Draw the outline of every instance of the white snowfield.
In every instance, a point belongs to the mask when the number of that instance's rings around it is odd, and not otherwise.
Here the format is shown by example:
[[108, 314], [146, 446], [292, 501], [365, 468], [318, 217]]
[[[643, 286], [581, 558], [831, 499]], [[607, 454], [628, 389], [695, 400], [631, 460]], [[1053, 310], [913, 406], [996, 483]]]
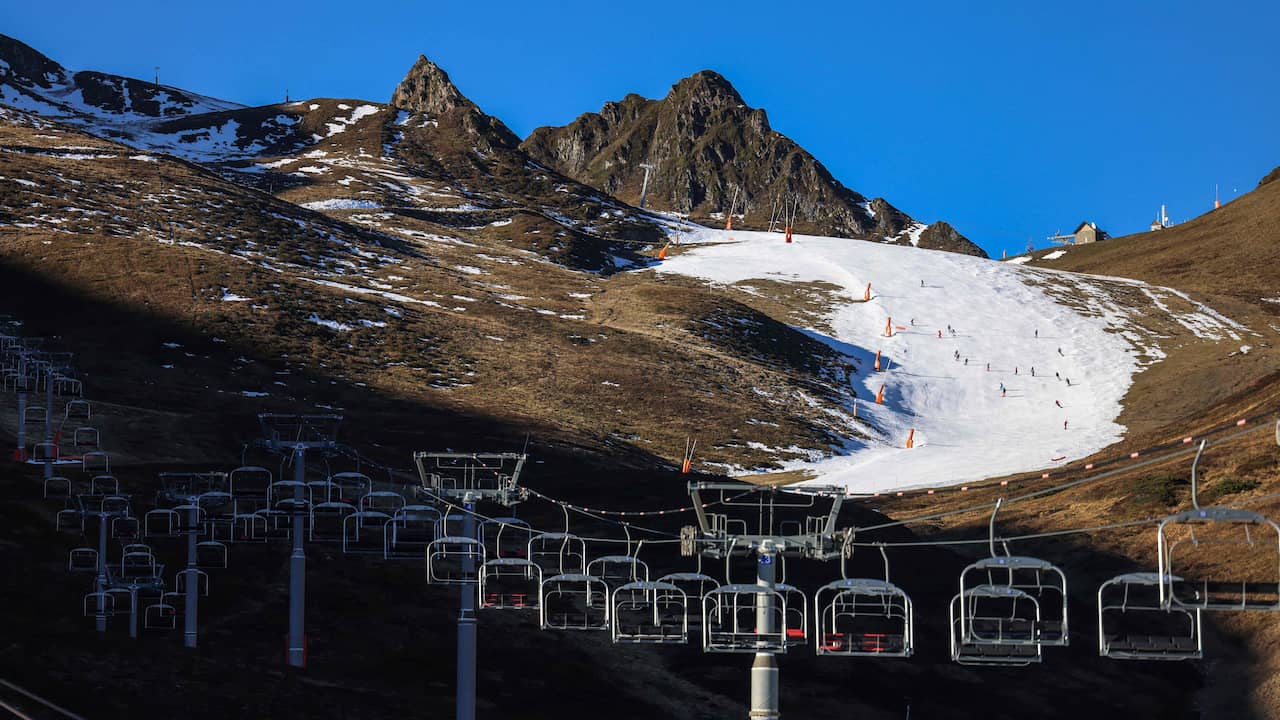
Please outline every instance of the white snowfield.
[[[1058, 274], [958, 254], [845, 239], [799, 236], [789, 245], [776, 233], [683, 229], [682, 241], [694, 244], [659, 265], [657, 272], [682, 274], [724, 284], [761, 279], [788, 282], [824, 281], [842, 287], [826, 319], [832, 332], [807, 327], [811, 335], [861, 361], [856, 379], [857, 419], [847, 407], [844, 422], [858, 426], [870, 440], [853, 437], [834, 452], [776, 455], [785, 470], [809, 471], [815, 483], [835, 483], [857, 493], [945, 485], [1047, 468], [1092, 454], [1121, 439], [1125, 428], [1115, 422], [1134, 373], [1153, 358], [1120, 334], [1128, 317], [1113, 306], [1093, 318], [1058, 302], [1032, 283], [1053, 283]], [[881, 351], [886, 372], [873, 371], [875, 352]], [[871, 301], [863, 302], [866, 284], [871, 283]], [[884, 405], [873, 402], [883, 384]], [[914, 427], [914, 448], [904, 447]], [[892, 337], [885, 336], [890, 317], [894, 327]]]

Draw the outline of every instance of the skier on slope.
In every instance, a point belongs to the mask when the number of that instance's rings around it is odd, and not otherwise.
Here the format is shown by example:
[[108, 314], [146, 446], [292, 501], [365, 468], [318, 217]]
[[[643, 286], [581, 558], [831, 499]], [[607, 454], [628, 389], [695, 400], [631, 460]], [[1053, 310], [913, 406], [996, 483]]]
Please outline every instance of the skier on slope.
[[1032, 366], [1031, 369], [1031, 376], [1034, 377], [1036, 375], [1034, 366]]
[[1055, 403], [1057, 407], [1061, 408], [1063, 407], [1060, 401], [1056, 400], [1055, 399]]
[[1063, 426], [1064, 430], [1067, 430], [1068, 426], [1068, 421], [1064, 420]]

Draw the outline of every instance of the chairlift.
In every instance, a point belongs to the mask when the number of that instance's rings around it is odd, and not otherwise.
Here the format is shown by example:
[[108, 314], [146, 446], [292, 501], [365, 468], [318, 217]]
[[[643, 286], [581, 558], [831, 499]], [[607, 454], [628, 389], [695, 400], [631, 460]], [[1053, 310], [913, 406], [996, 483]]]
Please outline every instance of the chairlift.
[[230, 542], [266, 542], [268, 538], [268, 518], [260, 513], [265, 509], [260, 508], [251, 512], [237, 512], [232, 518]]
[[99, 450], [94, 450], [83, 453], [81, 460], [81, 470], [85, 473], [110, 473], [110, 468], [109, 456], [106, 452]]
[[228, 491], [238, 499], [254, 497], [268, 497], [273, 480], [273, 475], [267, 468], [256, 466], [241, 466], [231, 471], [228, 476]]
[[57, 444], [53, 442], [40, 442], [33, 444], [28, 456], [32, 462], [57, 462], [59, 459], [59, 448]]
[[343, 500], [341, 492], [338, 486], [327, 478], [322, 480], [314, 480], [306, 482], [307, 494], [313, 503], [331, 502], [342, 502]]
[[91, 406], [88, 400], [80, 399], [73, 399], [66, 403], [64, 411], [64, 421], [79, 420], [88, 420], [92, 418]]
[[392, 515], [390, 519], [383, 527], [383, 558], [389, 560], [420, 559], [424, 557], [426, 548], [436, 538], [441, 516], [437, 508], [425, 505], [406, 505]]
[[648, 565], [633, 555], [605, 555], [590, 561], [587, 566], [586, 574], [601, 579], [611, 589], [615, 589], [625, 584], [650, 580]]
[[84, 516], [80, 510], [76, 508], [65, 508], [56, 512], [55, 519], [55, 529], [60, 532], [67, 532], [84, 533]]
[[585, 542], [582, 538], [567, 532], [549, 532], [536, 534], [530, 538], [526, 557], [539, 566], [545, 575], [553, 576], [562, 575], [585, 574], [586, 566], [586, 553]]
[[[245, 521], [250, 529], [255, 531], [260, 528], [263, 533], [261, 540], [268, 542], [287, 542], [292, 540], [292, 521], [295, 514], [292, 510], [293, 500], [280, 500], [280, 508], [274, 507], [262, 509], [252, 513], [262, 519], [260, 524], [256, 521]], [[308, 508], [303, 500], [300, 512], [305, 513]], [[255, 537], [251, 533], [249, 537]]]
[[481, 567], [479, 582], [479, 608], [486, 609], [535, 610], [540, 609], [540, 593], [543, 578], [541, 568], [525, 558], [500, 557], [487, 560]]
[[[1002, 497], [996, 502], [989, 524], [989, 556], [972, 563], [961, 572], [959, 586], [963, 612], [959, 617], [961, 638], [965, 643], [994, 643], [1004, 645], [1024, 645], [1065, 646], [1069, 643], [1067, 586], [1064, 573], [1052, 563], [1038, 558], [996, 554], [995, 519], [1003, 501]], [[1019, 591], [1034, 599], [1035, 616], [1033, 622], [1011, 613], [1003, 617], [998, 615], [971, 616], [969, 611], [980, 612], [994, 603], [1026, 608], [1026, 602], [1017, 593], [980, 593], [971, 597], [968, 591], [980, 587], [1001, 587]]]
[[28, 405], [25, 409], [24, 421], [29, 426], [43, 423], [46, 418], [46, 410], [45, 406], [39, 405]]
[[407, 504], [403, 495], [392, 491], [371, 491], [359, 496], [358, 508], [362, 511], [369, 511], [392, 515]]
[[177, 608], [173, 605], [161, 601], [156, 603], [150, 604], [145, 607], [143, 625], [144, 629], [153, 630], [171, 631], [176, 630], [178, 613]]
[[72, 494], [72, 484], [70, 479], [62, 476], [53, 476], [43, 480], [43, 497], [46, 499], [68, 499]]
[[111, 537], [120, 540], [132, 540], [141, 537], [141, 525], [137, 517], [130, 516], [119, 516], [111, 518], [109, 532]]
[[69, 552], [68, 569], [72, 573], [81, 572], [96, 572], [98, 569], [98, 561], [99, 557], [98, 550], [91, 548], [84, 547], [80, 548], [74, 548]]
[[1191, 489], [1192, 509], [1173, 514], [1161, 521], [1158, 531], [1158, 570], [1160, 599], [1163, 606], [1205, 610], [1280, 610], [1280, 525], [1260, 513], [1225, 506], [1201, 507], [1198, 501], [1198, 464], [1207, 442], [1202, 440], [1192, 466]]
[[365, 474], [358, 472], [340, 472], [330, 476], [328, 480], [337, 490], [337, 497], [347, 502], [353, 502], [372, 491], [372, 480]]
[[209, 576], [204, 570], [197, 568], [185, 568], [175, 573], [175, 592], [179, 595], [185, 595], [190, 582], [195, 582], [195, 590], [198, 595], [205, 596], [209, 596]]
[[310, 516], [308, 540], [312, 542], [335, 543], [343, 542], [346, 517], [358, 511], [353, 505], [338, 501], [317, 503], [310, 508]]
[[913, 654], [914, 621], [912, 601], [904, 591], [889, 580], [889, 563], [884, 546], [880, 544], [879, 549], [884, 561], [885, 575], [883, 580], [875, 578], [843, 578], [823, 586], [814, 594], [814, 611], [818, 629], [815, 651], [817, 655], [880, 657], [909, 657]]
[[119, 483], [115, 476], [108, 474], [94, 475], [90, 480], [89, 490], [89, 494], [116, 495], [120, 494]]
[[614, 643], [655, 644], [682, 644], [688, 641], [688, 596], [678, 587], [668, 583], [641, 580], [624, 584], [611, 592], [611, 636]]
[[778, 582], [774, 584], [778, 592], [782, 593], [786, 603], [784, 615], [784, 633], [788, 646], [801, 646], [808, 643], [810, 626], [808, 609], [809, 605], [806, 594], [797, 587], [784, 583]]
[[390, 522], [392, 516], [385, 512], [369, 510], [360, 510], [346, 516], [343, 523], [342, 550], [344, 554], [356, 554], [379, 555], [384, 554], [385, 525]]
[[167, 508], [158, 508], [148, 511], [144, 516], [143, 531], [144, 537], [175, 537], [181, 534], [182, 521], [177, 511]]
[[480, 535], [488, 556], [492, 558], [518, 558], [527, 559], [529, 541], [533, 536], [534, 532], [526, 521], [514, 517], [486, 518], [480, 524]]
[[[729, 584], [713, 589], [704, 596], [702, 606], [703, 652], [754, 653], [785, 653], [788, 646], [787, 629], [787, 604], [784, 592], [756, 584]], [[767, 618], [767, 628], [760, 627], [761, 617]]]
[[228, 547], [222, 542], [215, 540], [206, 540], [196, 543], [196, 566], [201, 569], [224, 569], [228, 567], [229, 553]]
[[163, 566], [157, 564], [154, 554], [148, 549], [147, 553], [137, 551], [123, 553], [119, 563], [119, 578], [126, 582], [154, 580], [162, 572]]
[[539, 600], [541, 629], [592, 631], [609, 631], [610, 618], [609, 587], [599, 578], [581, 573], [566, 573], [547, 578], [541, 583]]
[[[679, 572], [669, 573], [658, 578], [656, 582], [672, 585], [684, 592], [688, 602], [696, 608], [701, 608], [703, 600], [707, 593], [722, 585], [714, 578], [701, 572], [700, 568], [695, 572]], [[702, 616], [700, 612], [689, 613], [689, 623], [701, 625]], [[698, 555], [700, 565], [702, 555]]]
[[953, 661], [963, 665], [1024, 666], [1042, 661], [1042, 644], [1034, 641], [1034, 627], [1040, 617], [1039, 603], [1034, 597], [1018, 589], [1003, 585], [979, 585], [964, 589], [951, 600], [949, 612], [949, 642]]
[[[1164, 607], [1161, 602], [1159, 588], [1164, 580], [1156, 573], [1127, 573], [1103, 582], [1098, 591], [1099, 656], [1115, 659], [1142, 660], [1173, 660], [1200, 659], [1204, 656], [1200, 608]], [[1182, 583], [1182, 578], [1170, 578], [1172, 583]]]
[[459, 536], [444, 536], [434, 540], [426, 546], [428, 583], [450, 585], [479, 583], [479, 571], [485, 561], [484, 546], [480, 541], [474, 538]]
[[88, 449], [93, 450], [99, 450], [101, 442], [100, 436], [100, 432], [97, 427], [82, 426], [74, 429], [72, 437], [72, 443], [75, 448], [82, 450]]
[[83, 598], [82, 604], [83, 610], [82, 617], [91, 618], [111, 617], [116, 614], [115, 603], [116, 594], [104, 590], [87, 593]]

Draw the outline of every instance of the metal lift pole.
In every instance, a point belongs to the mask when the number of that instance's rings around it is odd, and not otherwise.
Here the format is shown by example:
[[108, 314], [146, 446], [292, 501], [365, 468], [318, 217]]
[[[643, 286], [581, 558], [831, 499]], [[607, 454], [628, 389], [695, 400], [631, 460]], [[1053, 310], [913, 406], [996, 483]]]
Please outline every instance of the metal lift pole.
[[193, 505], [189, 512], [188, 525], [187, 562], [186, 576], [184, 620], [184, 646], [190, 648], [195, 648], [197, 644], [198, 603], [199, 575], [197, 569], [197, 537], [199, 521], [199, 507], [197, 498], [190, 498]]
[[43, 470], [43, 478], [47, 480], [53, 477], [53, 404], [54, 395], [52, 381], [52, 365], [47, 370], [45, 376], [46, 387], [45, 430], [45, 460]]
[[95, 583], [98, 594], [98, 604], [96, 620], [96, 628], [98, 632], [105, 633], [107, 628], [105, 600], [104, 594], [107, 584], [107, 519], [105, 513], [99, 513], [99, 538], [98, 561], [98, 571]]
[[305, 640], [304, 629], [305, 597], [305, 559], [302, 512], [305, 484], [305, 448], [298, 444], [294, 449], [294, 479], [298, 484], [295, 488], [292, 528], [292, 552], [290, 558], [290, 580], [288, 656], [288, 664], [301, 669], [305, 664]]
[[[770, 652], [756, 652], [751, 671], [750, 720], [775, 720], [779, 719], [779, 676], [775, 656]], [[757, 573], [757, 583], [762, 589], [763, 602], [757, 602], [757, 634], [767, 635], [773, 632], [774, 611], [777, 555], [772, 542], [766, 541], [758, 548]]]
[[[475, 600], [477, 589], [473, 583], [464, 583], [461, 587], [460, 606], [457, 624], [457, 669], [456, 720], [475, 720], [476, 689], [477, 628], [475, 614]], [[464, 498], [463, 536], [474, 538], [476, 534], [474, 509], [475, 504], [471, 494]], [[475, 572], [474, 556], [467, 554], [462, 559], [464, 577], [468, 577]]]
[[18, 415], [17, 438], [17, 448], [15, 454], [15, 458], [20, 462], [26, 462], [26, 457], [25, 451], [26, 445], [26, 427], [25, 418], [27, 403], [27, 394], [25, 380], [25, 376], [19, 379], [22, 383], [18, 392]]

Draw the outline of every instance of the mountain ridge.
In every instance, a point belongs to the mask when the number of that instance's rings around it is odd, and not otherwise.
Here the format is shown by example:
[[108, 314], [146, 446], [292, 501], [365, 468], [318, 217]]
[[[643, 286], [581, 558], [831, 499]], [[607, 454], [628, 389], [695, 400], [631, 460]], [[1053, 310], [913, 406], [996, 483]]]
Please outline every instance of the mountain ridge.
[[702, 70], [676, 82], [665, 97], [656, 101], [631, 92], [618, 101], [606, 102], [598, 112], [583, 113], [566, 126], [540, 126], [520, 144], [535, 159], [580, 181], [636, 204], [644, 184], [643, 164], [654, 166], [647, 193], [652, 208], [685, 214], [708, 225], [723, 221], [730, 212], [739, 226], [760, 229], [778, 226], [777, 217], [787, 212], [782, 206], [793, 206], [797, 230], [813, 234], [865, 238], [987, 257], [983, 251], [947, 224], [925, 236], [926, 227], [881, 198], [869, 198], [841, 184], [820, 161], [793, 140], [771, 128], [766, 109], [749, 107], [731, 83], [714, 70]]

